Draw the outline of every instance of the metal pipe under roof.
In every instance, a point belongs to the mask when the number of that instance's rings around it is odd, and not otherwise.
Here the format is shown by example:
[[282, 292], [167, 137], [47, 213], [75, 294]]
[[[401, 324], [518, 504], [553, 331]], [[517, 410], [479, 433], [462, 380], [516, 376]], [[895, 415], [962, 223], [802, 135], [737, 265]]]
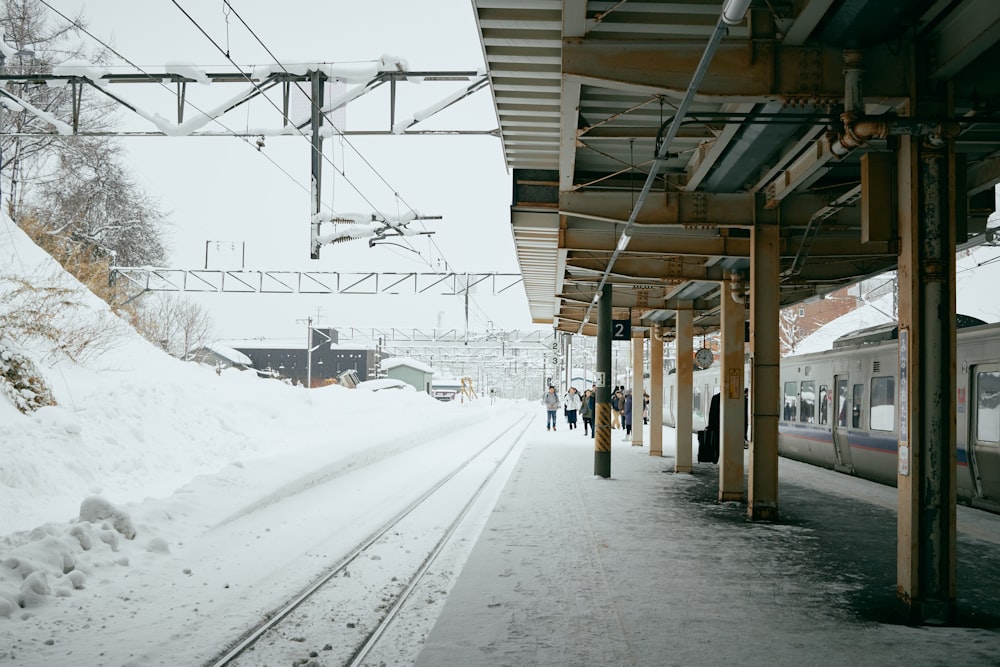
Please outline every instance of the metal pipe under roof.
[[752, 0], [727, 0], [694, 73], [685, 94], [680, 103], [652, 164], [649, 173], [616, 247], [603, 274], [592, 301], [582, 319], [578, 332], [582, 334], [584, 328], [613, 268], [615, 262], [622, 252], [627, 248], [636, 219], [652, 187], [661, 164], [669, 154], [669, 149], [679, 130], [703, 78], [718, 47], [729, 26], [741, 23]]

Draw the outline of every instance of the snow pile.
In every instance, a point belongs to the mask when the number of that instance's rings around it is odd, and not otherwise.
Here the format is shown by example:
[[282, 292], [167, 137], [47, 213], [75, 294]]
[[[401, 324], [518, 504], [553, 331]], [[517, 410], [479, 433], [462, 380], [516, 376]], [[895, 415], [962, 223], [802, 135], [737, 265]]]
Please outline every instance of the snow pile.
[[[65, 273], [4, 216], [0, 221], [0, 261], [10, 269], [6, 277], [50, 275], [64, 288], [75, 290], [82, 319], [112, 318], [113, 343], [81, 363], [50, 347], [46, 338], [17, 341], [18, 352], [33, 363], [57, 402], [22, 415], [6, 395], [0, 395], [0, 601], [0, 625], [33, 619], [50, 608], [52, 600], [107, 586], [113, 592], [137, 561], [169, 557], [172, 547], [208, 530], [210, 526], [352, 465], [352, 459], [368, 451], [392, 452], [411, 447], [430, 434], [481, 418], [416, 392], [363, 392], [336, 386], [308, 390], [232, 369], [217, 374], [214, 369], [168, 357], [111, 314], [107, 306]], [[0, 658], [9, 657], [6, 646], [0, 645]], [[12, 305], [0, 303], [0, 316]]]

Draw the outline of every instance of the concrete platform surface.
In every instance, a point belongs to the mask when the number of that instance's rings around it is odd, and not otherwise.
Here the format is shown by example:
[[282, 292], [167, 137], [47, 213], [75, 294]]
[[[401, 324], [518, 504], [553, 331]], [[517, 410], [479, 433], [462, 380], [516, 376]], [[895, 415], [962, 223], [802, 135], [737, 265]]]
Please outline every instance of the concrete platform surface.
[[778, 523], [750, 523], [743, 504], [717, 502], [718, 466], [697, 463], [692, 474], [673, 474], [673, 430], [664, 428], [664, 457], [650, 457], [647, 447], [631, 447], [614, 431], [611, 480], [593, 476], [593, 441], [579, 430], [546, 432], [542, 423], [529, 442], [452, 591], [416, 663], [421, 666], [632, 665], [1000, 665], [1000, 516], [959, 507], [958, 574], [959, 623], [952, 627], [912, 627], [896, 622], [894, 489], [782, 459]]

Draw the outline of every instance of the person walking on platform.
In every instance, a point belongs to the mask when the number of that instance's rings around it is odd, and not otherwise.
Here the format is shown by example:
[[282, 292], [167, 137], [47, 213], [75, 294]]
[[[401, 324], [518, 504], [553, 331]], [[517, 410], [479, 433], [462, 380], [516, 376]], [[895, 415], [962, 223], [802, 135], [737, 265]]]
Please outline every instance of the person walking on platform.
[[582, 398], [580, 412], [584, 426], [585, 436], [588, 436], [588, 429], [593, 432], [594, 398], [594, 393], [588, 389], [585, 392]]
[[643, 420], [643, 424], [649, 424], [649, 408], [650, 398], [648, 393], [644, 391], [643, 394], [642, 412]]
[[627, 441], [631, 439], [632, 427], [632, 416], [633, 408], [632, 389], [626, 389], [624, 393], [624, 398], [622, 402], [622, 415], [623, 427], [626, 431], [622, 441]]
[[549, 385], [548, 391], [543, 397], [542, 402], [547, 411], [547, 430], [556, 430], [556, 424], [557, 412], [560, 406], [560, 401], [554, 386]]
[[621, 428], [622, 409], [621, 402], [621, 395], [618, 390], [617, 385], [611, 393], [611, 428]]
[[581, 399], [575, 387], [570, 387], [565, 400], [565, 413], [568, 426], [570, 430], [576, 429], [578, 412], [581, 406]]

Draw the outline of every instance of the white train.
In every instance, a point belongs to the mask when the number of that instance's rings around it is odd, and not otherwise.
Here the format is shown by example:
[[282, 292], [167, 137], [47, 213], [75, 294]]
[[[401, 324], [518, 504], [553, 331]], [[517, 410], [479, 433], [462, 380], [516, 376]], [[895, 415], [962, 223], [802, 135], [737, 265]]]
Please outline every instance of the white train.
[[[832, 350], [783, 358], [780, 371], [782, 400], [779, 425], [779, 453], [783, 456], [895, 486], [897, 473], [898, 417], [898, 344], [895, 324], [858, 331], [836, 340]], [[957, 496], [961, 501], [1000, 512], [1000, 324], [980, 324], [959, 328], [957, 336]], [[704, 428], [710, 398], [718, 389], [719, 367], [694, 372], [694, 430]], [[676, 375], [669, 374], [664, 383], [664, 424], [674, 427], [677, 401]], [[969, 320], [959, 315], [960, 326]]]

